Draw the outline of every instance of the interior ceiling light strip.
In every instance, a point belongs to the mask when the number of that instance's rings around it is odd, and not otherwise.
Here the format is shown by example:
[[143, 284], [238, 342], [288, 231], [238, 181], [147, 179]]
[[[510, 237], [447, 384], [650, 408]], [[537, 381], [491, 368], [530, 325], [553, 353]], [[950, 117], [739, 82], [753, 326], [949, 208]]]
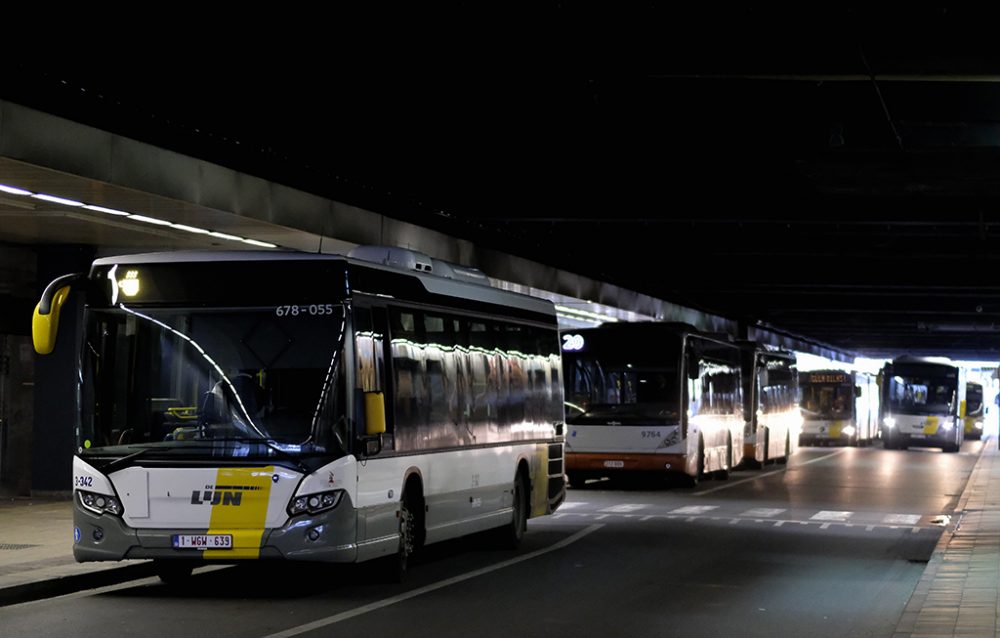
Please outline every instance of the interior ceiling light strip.
[[31, 191], [0, 183], [0, 192], [21, 196], [25, 196], [57, 204], [73, 207], [81, 207], [87, 210], [125, 217], [140, 222], [172, 228], [196, 234], [203, 234], [222, 239], [244, 243], [258, 247], [271, 248], [278, 248], [277, 244], [242, 237], [183, 224], [174, 223], [156, 218], [104, 207], [41, 193]]

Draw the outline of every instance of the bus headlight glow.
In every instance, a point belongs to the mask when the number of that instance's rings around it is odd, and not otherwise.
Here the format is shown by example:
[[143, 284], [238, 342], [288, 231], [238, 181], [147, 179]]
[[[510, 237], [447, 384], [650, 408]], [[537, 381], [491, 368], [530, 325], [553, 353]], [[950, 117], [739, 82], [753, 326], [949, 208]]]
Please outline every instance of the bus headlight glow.
[[86, 509], [97, 514], [102, 514], [107, 513], [115, 515], [121, 515], [122, 511], [121, 504], [115, 497], [111, 496], [78, 490], [77, 493], [80, 504]]
[[887, 417], [883, 419], [883, 421], [884, 425], [889, 428], [894, 428], [896, 424], [896, 420], [892, 417]]
[[983, 421], [976, 421], [974, 425], [975, 428], [979, 430], [982, 430], [983, 428]]
[[294, 497], [290, 503], [288, 509], [289, 514], [293, 516], [299, 515], [307, 512], [311, 514], [316, 514], [336, 507], [339, 503], [343, 495], [342, 489], [333, 491], [299, 496]]
[[847, 426], [842, 429], [842, 433], [847, 436], [849, 437], [854, 436], [856, 432], [856, 428], [853, 426]]

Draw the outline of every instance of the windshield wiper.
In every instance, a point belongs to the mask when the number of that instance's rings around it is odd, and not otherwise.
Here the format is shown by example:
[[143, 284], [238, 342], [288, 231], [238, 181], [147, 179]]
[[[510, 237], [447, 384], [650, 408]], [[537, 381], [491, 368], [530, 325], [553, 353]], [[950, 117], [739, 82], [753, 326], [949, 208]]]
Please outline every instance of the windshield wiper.
[[116, 467], [127, 464], [128, 462], [145, 454], [153, 450], [159, 450], [168, 451], [173, 448], [158, 447], [145, 447], [126, 455], [112, 460], [101, 468], [103, 472], [110, 473]]

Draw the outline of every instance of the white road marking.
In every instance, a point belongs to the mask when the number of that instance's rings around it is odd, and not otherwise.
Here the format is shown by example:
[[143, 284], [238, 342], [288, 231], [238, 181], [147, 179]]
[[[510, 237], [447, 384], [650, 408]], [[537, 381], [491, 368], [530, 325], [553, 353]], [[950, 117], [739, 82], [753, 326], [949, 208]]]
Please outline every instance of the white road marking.
[[758, 518], [772, 518], [788, 510], [785, 509], [777, 508], [754, 508], [749, 510], [745, 511], [740, 514], [741, 517]]
[[648, 504], [622, 504], [598, 510], [603, 513], [629, 513], [644, 509], [651, 506]]
[[823, 510], [810, 517], [810, 520], [823, 521], [846, 522], [854, 513], [850, 511], [827, 511]]
[[600, 529], [603, 525], [592, 525], [577, 532], [571, 536], [548, 547], [505, 561], [431, 584], [408, 592], [359, 607], [355, 609], [337, 614], [266, 636], [263, 638], [288, 638], [318, 629], [374, 611], [483, 575], [514, 565], [563, 548]]
[[[737, 481], [731, 481], [724, 485], [691, 493], [695, 496], [700, 496], [740, 485], [747, 482], [759, 480], [763, 478], [784, 472], [790, 467], [786, 466], [784, 468], [760, 474]], [[846, 452], [849, 448], [841, 448], [835, 452], [800, 463], [796, 463], [793, 467], [798, 467], [820, 461]]]
[[696, 515], [704, 514], [708, 512], [719, 508], [719, 506], [711, 505], [694, 505], [690, 506], [687, 506], [671, 510], [670, 514], [689, 515], [691, 514]]
[[575, 502], [565, 502], [560, 505], [558, 509], [569, 509], [583, 507], [589, 504], [585, 502], [579, 502], [573, 501]]
[[883, 523], [886, 524], [913, 525], [919, 522], [922, 517], [921, 515], [905, 514], [887, 514], [883, 519]]

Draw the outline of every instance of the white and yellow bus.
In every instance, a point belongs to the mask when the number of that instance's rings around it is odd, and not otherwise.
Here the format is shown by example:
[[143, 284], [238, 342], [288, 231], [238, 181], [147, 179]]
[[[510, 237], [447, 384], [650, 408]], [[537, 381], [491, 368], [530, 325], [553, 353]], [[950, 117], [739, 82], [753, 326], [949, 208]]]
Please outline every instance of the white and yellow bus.
[[34, 318], [35, 347], [43, 354], [53, 349], [60, 308], [71, 287], [85, 295], [84, 330], [79, 352], [79, 422], [64, 424], [76, 430], [78, 446], [73, 461], [75, 557], [79, 562], [153, 558], [163, 578], [184, 577], [200, 562], [266, 559], [354, 562], [382, 557], [393, 576], [403, 575], [409, 555], [421, 545], [491, 529], [508, 544], [516, 544], [525, 532], [527, 518], [552, 513], [564, 499], [563, 402], [556, 317], [552, 303], [488, 287], [485, 276], [406, 250], [361, 246], [350, 257], [293, 253], [161, 253], [97, 259], [88, 273], [58, 278], [45, 291]]
[[803, 422], [799, 440], [801, 445], [870, 445], [878, 435], [878, 390], [876, 379], [868, 373], [831, 369], [802, 372], [799, 374], [800, 404]]
[[731, 342], [701, 333], [688, 324], [650, 322], [605, 324], [599, 327], [563, 333], [563, 357], [567, 402], [566, 468], [571, 485], [582, 485], [587, 479], [629, 474], [684, 475], [693, 483], [710, 472], [723, 479], [742, 460], [744, 431], [740, 347]]
[[971, 382], [967, 382], [966, 399], [966, 414], [964, 420], [964, 436], [968, 439], [982, 439], [985, 415], [984, 396], [984, 389], [981, 383]]
[[966, 415], [966, 388], [965, 370], [945, 358], [933, 357], [902, 356], [884, 366], [880, 375], [880, 425], [884, 446], [888, 449], [905, 449], [910, 446], [925, 447], [940, 447], [946, 453], [957, 453], [964, 439], [964, 419]]

